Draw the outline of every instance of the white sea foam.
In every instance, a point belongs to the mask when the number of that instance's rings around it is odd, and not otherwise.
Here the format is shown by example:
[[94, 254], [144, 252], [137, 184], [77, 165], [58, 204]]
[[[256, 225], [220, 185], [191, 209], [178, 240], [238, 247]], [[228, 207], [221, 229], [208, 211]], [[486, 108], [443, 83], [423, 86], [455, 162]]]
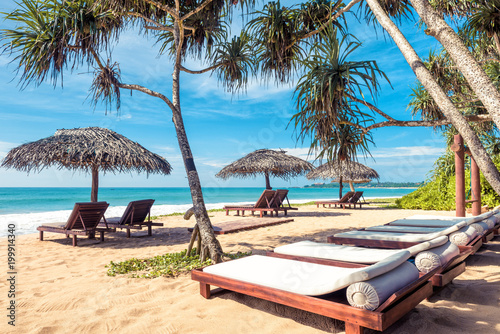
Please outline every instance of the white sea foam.
[[[15, 224], [15, 234], [17, 235], [37, 233], [37, 227], [45, 223], [66, 222], [72, 210], [59, 210], [61, 211], [56, 211], [21, 214], [14, 214], [0, 215], [0, 237], [5, 237], [9, 234], [8, 229], [9, 224]], [[153, 205], [151, 212], [152, 216], [164, 215], [179, 212], [186, 212], [193, 204], [183, 204], [181, 205]], [[126, 207], [124, 206], [110, 206], [107, 210], [105, 216], [108, 217], [118, 217], [122, 215]], [[250, 202], [239, 202], [237, 203], [218, 203], [206, 204], [207, 209], [221, 209], [225, 205], [253, 204]], [[289, 201], [292, 203], [304, 203], [316, 200], [318, 201], [331, 200], [331, 198], [327, 199], [306, 199]]]

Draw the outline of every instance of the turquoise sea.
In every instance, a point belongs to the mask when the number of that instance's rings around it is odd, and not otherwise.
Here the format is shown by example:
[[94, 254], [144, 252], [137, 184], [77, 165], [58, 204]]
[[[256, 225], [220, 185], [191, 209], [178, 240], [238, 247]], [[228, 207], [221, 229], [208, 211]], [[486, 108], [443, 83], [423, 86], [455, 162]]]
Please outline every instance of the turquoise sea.
[[[0, 215], [31, 213], [64, 210], [70, 209], [75, 202], [86, 202], [90, 200], [90, 188], [0, 188]], [[126, 206], [129, 201], [150, 198], [155, 199], [155, 205], [172, 205], [172, 206], [189, 204], [191, 201], [189, 188], [99, 188], [99, 200], [108, 202], [112, 206]], [[220, 203], [224, 204], [238, 202], [254, 202], [262, 192], [263, 188], [228, 188], [204, 188], [203, 191], [206, 204]], [[289, 188], [289, 201], [303, 201], [322, 199], [337, 199], [339, 192], [338, 188]], [[387, 197], [400, 197], [413, 191], [415, 189], [375, 188], [366, 188], [357, 190], [364, 190], [364, 198]], [[348, 191], [348, 187], [343, 190]]]
[[[16, 234], [23, 234], [36, 233], [36, 227], [44, 223], [65, 222], [70, 214], [75, 202], [88, 202], [90, 198], [90, 188], [0, 188], [0, 237], [5, 237], [8, 231], [7, 226], [15, 225]], [[151, 210], [151, 215], [158, 215], [179, 212], [184, 212], [192, 207], [189, 188], [99, 188], [99, 200], [109, 202], [110, 206], [105, 213], [107, 217], [121, 216], [129, 201], [142, 199], [155, 199], [155, 203]], [[204, 188], [203, 191], [207, 209], [216, 209], [230, 203], [255, 203], [262, 192], [263, 188]], [[316, 200], [324, 200], [337, 199], [339, 192], [338, 188], [289, 188], [289, 199], [291, 203], [301, 203]], [[365, 199], [380, 197], [400, 197], [414, 190], [407, 188], [359, 188], [356, 190], [363, 190]], [[349, 190], [348, 186], [344, 192]]]

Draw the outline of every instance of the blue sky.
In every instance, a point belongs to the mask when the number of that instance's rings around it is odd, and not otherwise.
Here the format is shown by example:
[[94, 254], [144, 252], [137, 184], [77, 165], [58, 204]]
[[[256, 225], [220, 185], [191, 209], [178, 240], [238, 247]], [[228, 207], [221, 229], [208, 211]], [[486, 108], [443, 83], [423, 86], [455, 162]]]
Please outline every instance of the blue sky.
[[[92, 107], [86, 99], [91, 82], [90, 70], [85, 66], [64, 74], [64, 89], [59, 85], [55, 88], [48, 82], [37, 87], [32, 85], [20, 91], [15, 63], [9, 63], [13, 57], [2, 53], [0, 60], [0, 160], [11, 148], [52, 135], [57, 129], [93, 126], [109, 128], [139, 143], [148, 149], [165, 157], [173, 167], [173, 174], [166, 176], [138, 174], [107, 174], [100, 178], [100, 187], [183, 187], [188, 185], [171, 118], [171, 112], [163, 101], [135, 92], [122, 91], [122, 103], [120, 113], [106, 111], [103, 106]], [[293, 126], [286, 127], [295, 110], [292, 85], [280, 86], [257, 79], [250, 83], [246, 94], [235, 96], [225, 92], [211, 74], [196, 75], [181, 73], [181, 103], [185, 124], [203, 187], [264, 186], [263, 178], [219, 180], [214, 175], [224, 166], [259, 148], [283, 149], [296, 156], [307, 159], [308, 143], [297, 142], [293, 132]], [[430, 128], [408, 128], [393, 127], [378, 129], [372, 132], [375, 145], [370, 147], [373, 158], [358, 160], [377, 170], [381, 181], [408, 182], [424, 180], [435, 159], [444, 152], [444, 141]], [[415, 76], [391, 38], [363, 22], [358, 22], [351, 15], [348, 19], [349, 32], [363, 42], [363, 47], [350, 56], [351, 60], [375, 60], [389, 78], [393, 88], [384, 82], [377, 103], [378, 107], [393, 117], [399, 119], [411, 119], [411, 113], [406, 110]], [[113, 48], [112, 59], [120, 64], [123, 82], [143, 85], [171, 97], [171, 61], [166, 57], [158, 57], [158, 46], [132, 30], [121, 34], [119, 42]], [[51, 168], [38, 173], [28, 174], [0, 168], [0, 187], [32, 186], [75, 187], [90, 187], [90, 175]], [[412, 23], [405, 23], [401, 29], [421, 57], [426, 57], [430, 49], [436, 47], [436, 41], [427, 36]], [[301, 186], [312, 182], [302, 177], [286, 181], [277, 179], [271, 180], [272, 187]], [[15, 3], [9, 0], [0, 0], [0, 12], [11, 11]], [[185, 66], [192, 69], [201, 69], [204, 65], [190, 59]], [[0, 28], [7, 28], [7, 22], [0, 21]], [[242, 24], [235, 18], [234, 30]], [[284, 6], [292, 1], [283, 1]]]

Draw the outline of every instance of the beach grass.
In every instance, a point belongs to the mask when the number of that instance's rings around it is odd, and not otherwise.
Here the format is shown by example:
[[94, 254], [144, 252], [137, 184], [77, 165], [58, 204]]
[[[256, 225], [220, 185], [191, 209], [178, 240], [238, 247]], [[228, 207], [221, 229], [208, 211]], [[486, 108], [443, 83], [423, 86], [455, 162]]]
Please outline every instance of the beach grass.
[[[397, 198], [377, 198], [373, 199], [370, 199], [369, 202], [375, 204], [380, 207], [387, 208], [399, 208], [396, 204], [396, 202]], [[178, 212], [168, 214], [155, 216], [151, 216], [151, 220], [156, 220], [160, 218], [172, 216], [181, 216], [185, 214], [186, 213]], [[293, 206], [296, 207], [315, 205], [315, 201], [308, 201], [310, 202], [302, 203], [294, 203]], [[222, 209], [211, 209], [206, 211], [209, 213], [214, 212], [222, 212], [226, 210]]]
[[[133, 258], [125, 261], [117, 262], [112, 261], [104, 267], [108, 268], [107, 276], [128, 275], [133, 278], [154, 278], [162, 276], [165, 277], [176, 277], [180, 275], [189, 273], [191, 270], [204, 267], [213, 263], [210, 259], [202, 261], [196, 253], [196, 248], [193, 248], [190, 255], [186, 256], [187, 249], [176, 253], [169, 253], [150, 258], [142, 259]], [[231, 259], [235, 259], [251, 255], [251, 252], [238, 252], [236, 253], [224, 253], [224, 257]]]

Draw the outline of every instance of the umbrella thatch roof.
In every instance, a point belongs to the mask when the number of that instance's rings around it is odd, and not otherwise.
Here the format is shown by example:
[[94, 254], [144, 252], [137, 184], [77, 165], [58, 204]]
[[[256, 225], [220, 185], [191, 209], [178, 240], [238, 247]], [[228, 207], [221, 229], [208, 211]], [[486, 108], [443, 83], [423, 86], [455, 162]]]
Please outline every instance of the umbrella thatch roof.
[[334, 181], [339, 182], [342, 176], [342, 181], [356, 183], [361, 183], [368, 182], [372, 179], [379, 179], [379, 174], [375, 170], [360, 163], [353, 161], [346, 160], [344, 161], [336, 161], [323, 164], [306, 175], [307, 179], [334, 179]]
[[23, 171], [39, 171], [46, 167], [55, 166], [60, 168], [79, 169], [90, 171], [96, 167], [100, 170], [115, 172], [129, 171], [134, 170], [138, 172], [170, 174], [172, 168], [168, 162], [162, 157], [149, 151], [140, 145], [111, 130], [97, 127], [65, 129], [58, 130], [53, 136], [25, 144], [11, 150], [3, 160], [2, 167], [8, 167]]
[[260, 174], [282, 178], [286, 180], [290, 178], [298, 176], [313, 169], [314, 167], [311, 163], [296, 157], [287, 154], [283, 151], [278, 151], [266, 149], [261, 149], [253, 152], [223, 168], [216, 176], [223, 179], [226, 179], [232, 176], [242, 177], [253, 176]]

